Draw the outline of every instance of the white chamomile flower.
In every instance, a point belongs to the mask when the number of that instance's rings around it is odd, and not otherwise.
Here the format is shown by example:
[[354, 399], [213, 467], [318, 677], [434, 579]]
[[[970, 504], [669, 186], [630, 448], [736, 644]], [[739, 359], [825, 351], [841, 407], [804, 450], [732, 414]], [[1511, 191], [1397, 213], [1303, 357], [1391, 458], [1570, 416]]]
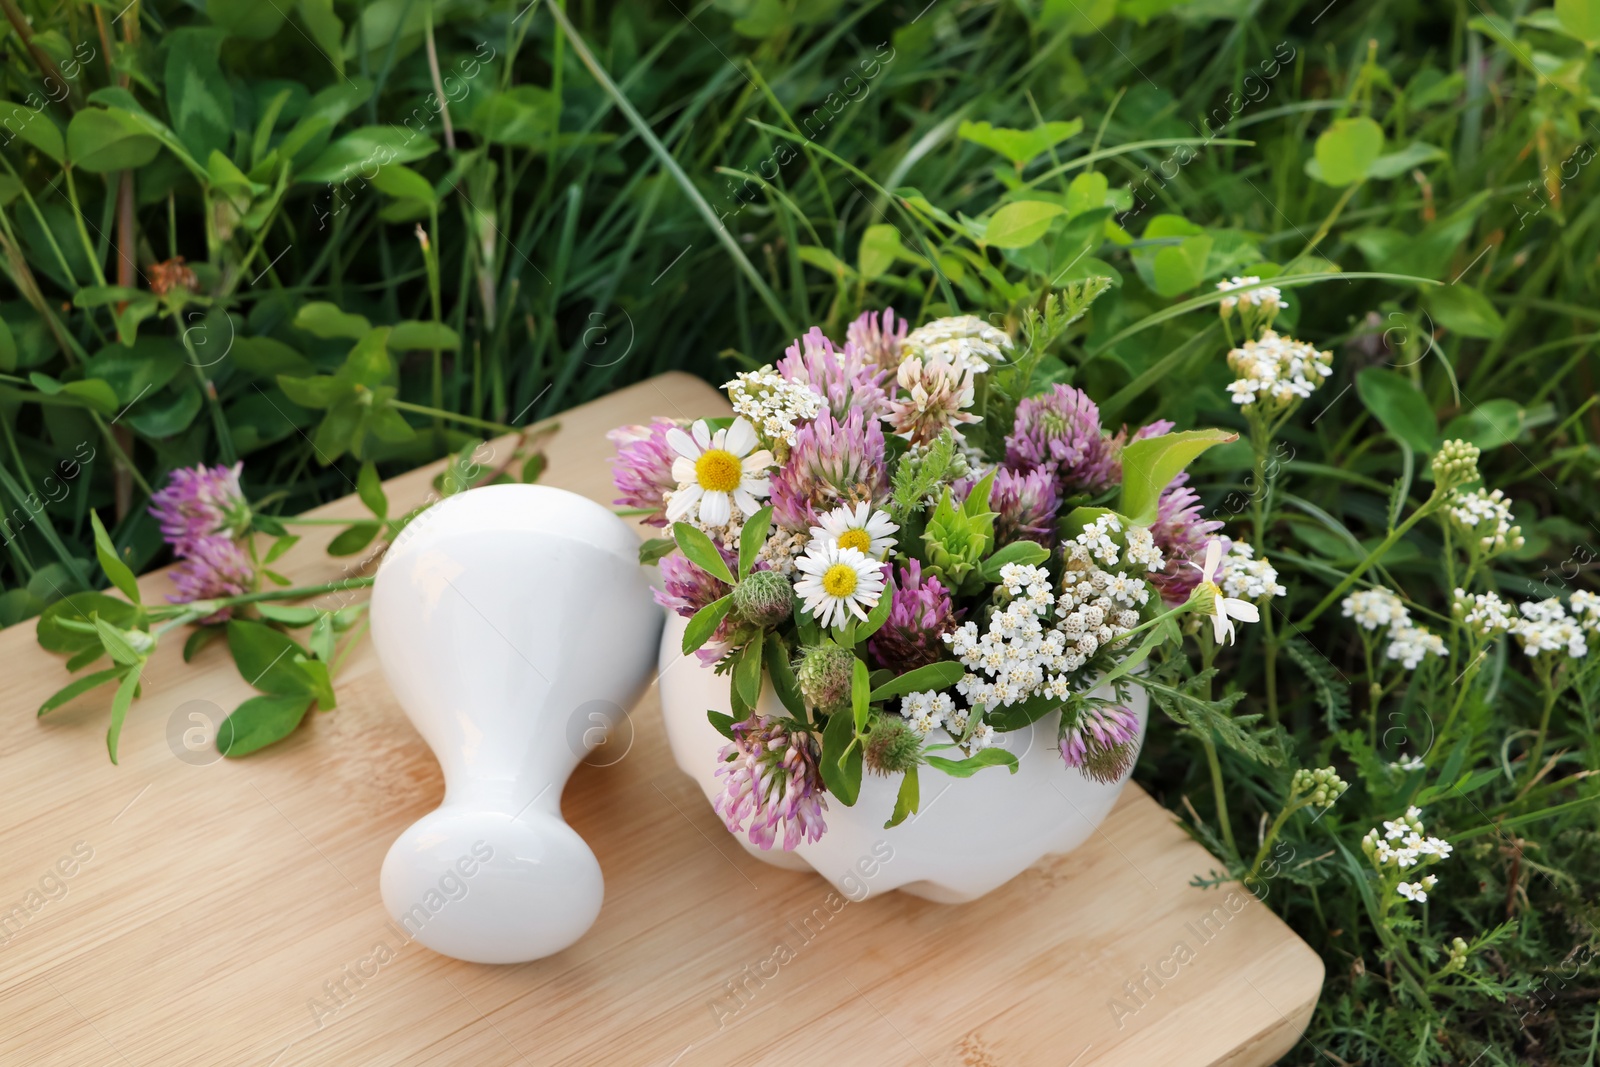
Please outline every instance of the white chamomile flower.
[[697, 514], [700, 524], [716, 528], [728, 523], [735, 505], [746, 517], [761, 509], [757, 499], [769, 494], [769, 483], [766, 473], [775, 462], [770, 450], [755, 450], [759, 441], [755, 430], [746, 418], [737, 417], [730, 427], [712, 433], [705, 419], [695, 422], [689, 434], [675, 427], [666, 433], [666, 442], [678, 455], [673, 464], [672, 475], [680, 484], [670, 495], [666, 515], [673, 523]]
[[1253, 623], [1260, 621], [1259, 609], [1249, 601], [1227, 596], [1217, 584], [1216, 579], [1222, 554], [1220, 540], [1211, 540], [1207, 546], [1201, 582], [1195, 591], [1209, 593], [1212, 599], [1210, 615], [1215, 641], [1219, 644], [1232, 642], [1235, 632], [1233, 619]]
[[824, 626], [843, 625], [852, 613], [863, 621], [882, 596], [885, 584], [882, 564], [858, 549], [845, 547], [826, 539], [813, 539], [794, 566], [803, 576], [795, 583], [795, 591], [808, 611]]
[[852, 548], [879, 560], [884, 559], [897, 540], [892, 536], [899, 528], [884, 511], [873, 511], [869, 503], [862, 502], [852, 506], [843, 504], [819, 518], [820, 526], [811, 527], [810, 534], [813, 539], [833, 542], [844, 548]]

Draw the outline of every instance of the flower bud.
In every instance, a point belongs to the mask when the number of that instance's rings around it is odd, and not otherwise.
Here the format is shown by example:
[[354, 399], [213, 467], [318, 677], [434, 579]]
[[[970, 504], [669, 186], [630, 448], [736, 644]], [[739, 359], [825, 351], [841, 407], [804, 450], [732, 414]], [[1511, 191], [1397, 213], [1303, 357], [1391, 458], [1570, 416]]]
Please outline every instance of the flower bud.
[[733, 592], [733, 606], [739, 618], [755, 626], [768, 627], [779, 624], [791, 614], [794, 598], [793, 590], [789, 581], [779, 573], [769, 570], [752, 572], [736, 586]]
[[1433, 459], [1432, 468], [1436, 483], [1444, 491], [1476, 481], [1479, 477], [1477, 466], [1480, 450], [1470, 443], [1459, 439], [1445, 441]]
[[902, 718], [891, 716], [880, 716], [873, 725], [865, 746], [864, 756], [867, 767], [877, 773], [884, 775], [910, 772], [921, 762], [921, 740]]
[[854, 671], [855, 656], [851, 651], [834, 645], [820, 645], [805, 649], [796, 675], [803, 695], [809, 705], [827, 713], [841, 709], [850, 702]]

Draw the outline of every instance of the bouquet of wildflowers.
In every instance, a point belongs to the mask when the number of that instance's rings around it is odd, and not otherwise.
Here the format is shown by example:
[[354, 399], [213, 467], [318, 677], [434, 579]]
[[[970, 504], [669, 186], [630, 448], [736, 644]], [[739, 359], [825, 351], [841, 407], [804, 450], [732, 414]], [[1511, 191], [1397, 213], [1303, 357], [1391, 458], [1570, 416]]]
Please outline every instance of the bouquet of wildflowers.
[[[1215, 430], [1177, 432], [1169, 421], [1110, 431], [1090, 396], [1059, 379], [1067, 368], [1045, 351], [1105, 287], [1101, 278], [1051, 296], [1019, 321], [1017, 335], [971, 315], [941, 318], [912, 329], [891, 310], [863, 315], [849, 325], [841, 345], [814, 327], [773, 364], [741, 374], [725, 385], [735, 415], [689, 421], [665, 419], [613, 431], [618, 503], [671, 535], [646, 543], [640, 557], [663, 568], [662, 604], [687, 619], [682, 648], [729, 678], [732, 714], [708, 713], [723, 736], [719, 814], [763, 848], [819, 839], [829, 802], [853, 805], [865, 772], [902, 779], [889, 827], [917, 811], [922, 768], [962, 777], [1018, 762], [999, 737], [1057, 714], [1056, 741], [1065, 767], [1109, 783], [1126, 774], [1137, 752], [1138, 721], [1128, 705], [1129, 686], [1147, 683], [1139, 667], [1156, 647], [1204, 626], [1207, 642], [1231, 641], [1236, 620], [1257, 622], [1256, 600], [1282, 591], [1269, 564], [1216, 535], [1222, 523], [1204, 518], [1183, 469], [1200, 453], [1237, 435]], [[770, 685], [781, 711], [757, 710], [763, 687]]]

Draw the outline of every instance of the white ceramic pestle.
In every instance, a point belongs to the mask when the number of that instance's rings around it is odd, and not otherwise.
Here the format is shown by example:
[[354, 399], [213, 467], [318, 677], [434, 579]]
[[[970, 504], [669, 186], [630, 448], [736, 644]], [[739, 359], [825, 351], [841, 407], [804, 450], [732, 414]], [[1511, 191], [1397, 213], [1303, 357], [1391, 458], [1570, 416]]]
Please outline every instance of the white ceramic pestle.
[[510, 964], [545, 957], [571, 945], [590, 927], [602, 907], [602, 873], [590, 848], [561, 818], [560, 799], [567, 777], [641, 694], [652, 673], [663, 613], [652, 601], [633, 531], [605, 507], [564, 490], [521, 484], [479, 488], [448, 498], [419, 516], [399, 536], [378, 570], [371, 605], [372, 635], [381, 666], [401, 706], [440, 762], [446, 787], [443, 804], [402, 833], [384, 858], [381, 896], [394, 921], [416, 940], [442, 954], [473, 962]]

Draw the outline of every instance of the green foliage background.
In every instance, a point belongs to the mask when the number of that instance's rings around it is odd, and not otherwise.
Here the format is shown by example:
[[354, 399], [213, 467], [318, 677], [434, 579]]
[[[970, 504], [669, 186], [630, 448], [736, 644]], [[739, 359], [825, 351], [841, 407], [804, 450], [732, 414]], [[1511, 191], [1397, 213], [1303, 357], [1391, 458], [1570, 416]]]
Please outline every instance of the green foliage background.
[[[1290, 305], [1279, 328], [1335, 352], [1335, 375], [1282, 433], [1270, 465], [1267, 546], [1291, 592], [1277, 610], [1298, 620], [1426, 494], [1425, 457], [1449, 436], [1482, 446], [1485, 483], [1514, 497], [1527, 543], [1486, 577], [1508, 596], [1548, 596], [1594, 587], [1599, 417], [1595, 402], [1600, 197], [1594, 196], [1600, 5], [1342, 0], [1023, 0], [845, 4], [830, 0], [547, 5], [491, 0], [0, 1], [8, 23], [0, 113], [0, 409], [0, 624], [16, 623], [93, 581], [93, 509], [135, 572], [163, 561], [144, 497], [176, 465], [244, 460], [249, 493], [287, 515], [351, 491], [364, 459], [390, 474], [669, 368], [722, 379], [764, 361], [813, 322], [836, 336], [858, 311], [890, 304], [914, 322], [958, 308], [1015, 322], [1049, 290], [1099, 274], [1115, 279], [1048, 368], [1099, 398], [1108, 426], [1151, 419], [1237, 428], [1213, 283], [1236, 273], [1277, 274]], [[1288, 643], [1276, 666], [1282, 728], [1257, 744], [1223, 749], [1232, 831], [1252, 850], [1257, 823], [1279, 809], [1293, 767], [1334, 763], [1355, 785], [1326, 817], [1289, 822], [1266, 898], [1326, 959], [1329, 983], [1296, 1062], [1595, 1064], [1600, 1039], [1595, 684], [1569, 689], [1553, 720], [1550, 771], [1526, 791], [1517, 759], [1540, 702], [1520, 651], [1500, 641], [1489, 667], [1464, 682], [1425, 672], [1382, 695], [1383, 737], [1366, 740], [1367, 680], [1352, 627], [1330, 611]], [[1359, 836], [1418, 797], [1458, 849], [1417, 929], [1382, 933], [1362, 904]], [[1238, 873], [1249, 866], [1221, 839], [1193, 735], [1155, 729], [1137, 775]], [[1424, 523], [1389, 550], [1378, 574], [1425, 618], [1449, 613], [1438, 532]], [[1438, 945], [1492, 931], [1467, 980], [1411, 989], [1389, 938]], [[1260, 489], [1244, 443], [1206, 456], [1196, 480], [1216, 515], [1244, 520]], [[1461, 696], [1470, 737], [1423, 781], [1396, 776], [1386, 762], [1426, 747], [1440, 709]], [[1241, 716], [1262, 713], [1263, 667], [1251, 637], [1217, 664]], [[185, 256], [196, 285], [151, 294], [173, 256]]]

